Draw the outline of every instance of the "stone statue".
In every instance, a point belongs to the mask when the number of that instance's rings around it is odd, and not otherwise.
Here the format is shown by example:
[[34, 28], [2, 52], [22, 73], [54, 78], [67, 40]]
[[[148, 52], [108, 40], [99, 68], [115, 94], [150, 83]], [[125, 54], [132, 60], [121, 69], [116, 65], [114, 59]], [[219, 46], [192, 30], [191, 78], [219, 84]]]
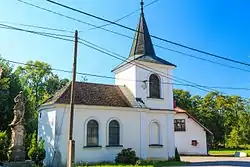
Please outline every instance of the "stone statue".
[[15, 103], [16, 103], [13, 109], [14, 114], [14, 118], [10, 125], [12, 133], [11, 138], [11, 145], [9, 149], [9, 160], [14, 161], [25, 161], [25, 151], [24, 142], [25, 130], [23, 120], [24, 122], [25, 105], [24, 101], [24, 97], [23, 92], [20, 92], [14, 99]]
[[14, 98], [14, 102], [16, 103], [13, 109], [14, 111], [14, 118], [11, 124], [10, 125], [10, 126], [19, 125], [17, 124], [22, 124], [23, 122], [24, 114], [25, 110], [24, 97], [23, 92], [21, 92]]

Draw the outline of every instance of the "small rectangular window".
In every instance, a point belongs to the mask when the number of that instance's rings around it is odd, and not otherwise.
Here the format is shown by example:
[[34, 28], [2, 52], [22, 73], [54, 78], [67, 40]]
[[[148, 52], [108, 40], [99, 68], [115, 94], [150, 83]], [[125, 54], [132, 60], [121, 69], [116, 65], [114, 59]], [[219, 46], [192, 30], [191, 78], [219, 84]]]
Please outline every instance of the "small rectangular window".
[[175, 119], [174, 122], [174, 131], [186, 131], [185, 124], [185, 119]]
[[198, 144], [197, 140], [192, 140], [191, 145], [193, 146], [197, 146]]

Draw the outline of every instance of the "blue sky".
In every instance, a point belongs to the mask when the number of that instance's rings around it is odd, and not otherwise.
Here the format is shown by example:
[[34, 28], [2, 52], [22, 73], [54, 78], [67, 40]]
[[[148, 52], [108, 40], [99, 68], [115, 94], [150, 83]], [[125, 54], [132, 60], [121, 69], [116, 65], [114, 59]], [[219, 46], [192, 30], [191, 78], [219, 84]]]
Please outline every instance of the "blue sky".
[[[250, 63], [250, 42], [249, 1], [223, 0], [219, 1], [213, 0], [160, 0], [145, 9], [145, 15], [150, 33], [157, 36], [226, 57], [249, 63]], [[84, 39], [88, 40], [127, 57], [132, 44], [132, 40], [97, 29], [93, 30], [89, 30], [91, 27], [29, 6], [21, 3], [16, 0], [0, 0], [0, 21], [4, 21], [50, 27], [74, 31], [76, 29], [80, 31], [79, 36]], [[72, 70], [73, 43], [69, 42], [57, 40], [16, 31], [0, 29], [0, 53], [3, 58], [24, 62], [31, 60], [37, 60], [44, 61], [56, 68]], [[157, 55], [177, 65], [177, 67], [174, 71], [174, 75], [179, 77], [202, 85], [215, 86], [244, 87], [250, 88], [250, 73], [224, 67], [188, 57], [175, 53], [157, 48], [155, 48]], [[76, 8], [111, 20], [115, 20], [139, 8], [139, 0], [60, 0], [60, 2]], [[113, 76], [111, 70], [121, 61], [95, 51], [82, 45], [79, 45], [78, 60], [78, 71], [82, 72]], [[105, 23], [48, 3], [44, 0], [30, 0], [29, 2], [70, 16], [97, 25], [101, 25]], [[204, 58], [250, 70], [250, 68], [210, 57], [184, 49], [153, 39], [153, 43]], [[135, 28], [137, 24], [139, 16], [139, 11], [131, 16], [121, 21], [120, 23], [130, 27]], [[105, 28], [123, 33], [132, 37], [135, 33], [112, 25]], [[241, 95], [248, 98], [250, 91], [234, 90], [221, 90], [229, 94]], [[88, 77], [89, 82], [114, 83], [113, 80]], [[192, 94], [199, 94], [203, 95], [206, 93], [193, 88], [182, 86], [175, 87], [191, 91]], [[69, 74], [61, 73], [57, 73], [62, 77], [71, 77]], [[145, 0], [145, 4], [149, 3], [153, 0]], [[81, 80], [80, 75], [77, 80]]]

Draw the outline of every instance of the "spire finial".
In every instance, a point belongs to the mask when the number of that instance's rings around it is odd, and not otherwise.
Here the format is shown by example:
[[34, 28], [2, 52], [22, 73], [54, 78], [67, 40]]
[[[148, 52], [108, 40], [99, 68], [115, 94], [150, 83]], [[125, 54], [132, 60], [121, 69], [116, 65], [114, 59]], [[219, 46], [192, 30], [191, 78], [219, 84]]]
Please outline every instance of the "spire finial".
[[143, 0], [141, 0], [140, 4], [141, 6], [141, 13], [143, 13], [143, 10], [144, 4]]

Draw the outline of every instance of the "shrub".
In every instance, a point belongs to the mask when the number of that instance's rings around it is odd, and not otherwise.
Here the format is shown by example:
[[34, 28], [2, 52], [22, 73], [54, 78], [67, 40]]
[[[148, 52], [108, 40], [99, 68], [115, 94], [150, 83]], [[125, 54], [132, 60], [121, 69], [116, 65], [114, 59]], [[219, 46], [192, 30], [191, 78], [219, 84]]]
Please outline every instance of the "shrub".
[[116, 159], [115, 157], [115, 162], [119, 164], [123, 164], [132, 165], [136, 164], [139, 159], [136, 155], [136, 152], [131, 149], [133, 148], [129, 148], [121, 150], [121, 152], [117, 154]]
[[176, 147], [175, 149], [175, 161], [180, 161], [180, 156], [178, 151]]
[[37, 143], [36, 136], [36, 132], [34, 132], [32, 136], [31, 144], [29, 148], [28, 155], [31, 160], [35, 162], [35, 164], [39, 166], [43, 166], [43, 159], [44, 161], [46, 154], [44, 153], [46, 153], [44, 149], [44, 140], [40, 139], [39, 140]]
[[239, 148], [240, 143], [240, 139], [239, 135], [240, 137], [238, 130], [235, 128], [233, 128], [232, 131], [231, 131], [229, 136], [227, 140], [226, 141], [226, 145], [225, 143], [226, 148], [235, 149]]
[[4, 161], [8, 159], [8, 155], [7, 157], [8, 151], [8, 137], [6, 131], [2, 132], [0, 132], [0, 161]]

